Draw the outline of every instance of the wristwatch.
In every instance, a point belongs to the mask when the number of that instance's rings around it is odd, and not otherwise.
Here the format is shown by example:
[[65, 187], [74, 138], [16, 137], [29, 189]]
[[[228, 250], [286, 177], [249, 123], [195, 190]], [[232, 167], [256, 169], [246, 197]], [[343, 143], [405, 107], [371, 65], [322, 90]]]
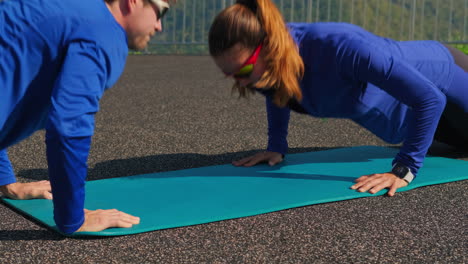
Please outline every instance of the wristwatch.
[[390, 171], [398, 177], [404, 180], [409, 183], [411, 183], [415, 177], [411, 171], [406, 165], [396, 162], [393, 166], [392, 171]]

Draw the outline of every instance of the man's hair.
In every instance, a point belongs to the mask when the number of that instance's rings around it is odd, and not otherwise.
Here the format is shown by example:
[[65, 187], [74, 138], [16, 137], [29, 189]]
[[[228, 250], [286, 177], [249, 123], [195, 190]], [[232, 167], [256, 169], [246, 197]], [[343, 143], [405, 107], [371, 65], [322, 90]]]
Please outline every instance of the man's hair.
[[[302, 94], [299, 84], [299, 80], [303, 77], [304, 71], [304, 64], [297, 47], [288, 30], [281, 14], [277, 8], [271, 0], [237, 0], [237, 3], [227, 8], [217, 15], [210, 29], [209, 36], [209, 51], [211, 56], [215, 57], [220, 55], [237, 44], [241, 44], [243, 48], [254, 50], [261, 43], [263, 43], [262, 51], [265, 56], [267, 70], [257, 85], [260, 87], [267, 87], [275, 90], [275, 94], [273, 98], [275, 104], [282, 107], [286, 105], [290, 98], [295, 98], [300, 101], [302, 98]], [[240, 86], [237, 81], [232, 90], [238, 91], [241, 97], [245, 97], [254, 90]]]

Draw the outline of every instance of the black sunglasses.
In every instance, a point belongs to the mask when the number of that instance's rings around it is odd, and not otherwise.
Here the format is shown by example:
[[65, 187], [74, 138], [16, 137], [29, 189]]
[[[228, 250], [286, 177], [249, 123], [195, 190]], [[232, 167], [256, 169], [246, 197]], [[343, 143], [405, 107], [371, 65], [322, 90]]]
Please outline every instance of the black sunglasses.
[[161, 10], [158, 9], [158, 11], [157, 16], [158, 20], [162, 19], [166, 14], [169, 9], [170, 8], [164, 8]]
[[159, 20], [163, 18], [167, 13], [169, 9], [169, 4], [163, 0], [150, 0], [151, 2], [155, 4], [157, 11], [157, 19]]

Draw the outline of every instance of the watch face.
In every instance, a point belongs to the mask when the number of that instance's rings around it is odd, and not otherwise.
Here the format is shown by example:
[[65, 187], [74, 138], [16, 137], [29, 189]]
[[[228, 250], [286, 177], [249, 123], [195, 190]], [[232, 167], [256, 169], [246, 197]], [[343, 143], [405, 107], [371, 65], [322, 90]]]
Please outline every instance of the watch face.
[[399, 165], [395, 165], [395, 166], [392, 171], [395, 174], [399, 177], [402, 178], [409, 172], [409, 168], [408, 168], [404, 166]]

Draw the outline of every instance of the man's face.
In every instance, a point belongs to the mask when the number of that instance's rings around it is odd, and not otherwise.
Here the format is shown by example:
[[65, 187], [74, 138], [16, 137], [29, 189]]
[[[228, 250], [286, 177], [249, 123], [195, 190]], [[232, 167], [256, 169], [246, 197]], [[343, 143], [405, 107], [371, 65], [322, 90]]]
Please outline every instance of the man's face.
[[153, 35], [157, 32], [162, 31], [162, 27], [161, 20], [157, 16], [158, 10], [156, 5], [150, 3], [143, 0], [137, 0], [135, 1], [131, 1], [131, 7], [130, 13], [128, 18], [127, 37], [128, 41], [128, 45], [130, 49], [141, 50], [145, 48]]

